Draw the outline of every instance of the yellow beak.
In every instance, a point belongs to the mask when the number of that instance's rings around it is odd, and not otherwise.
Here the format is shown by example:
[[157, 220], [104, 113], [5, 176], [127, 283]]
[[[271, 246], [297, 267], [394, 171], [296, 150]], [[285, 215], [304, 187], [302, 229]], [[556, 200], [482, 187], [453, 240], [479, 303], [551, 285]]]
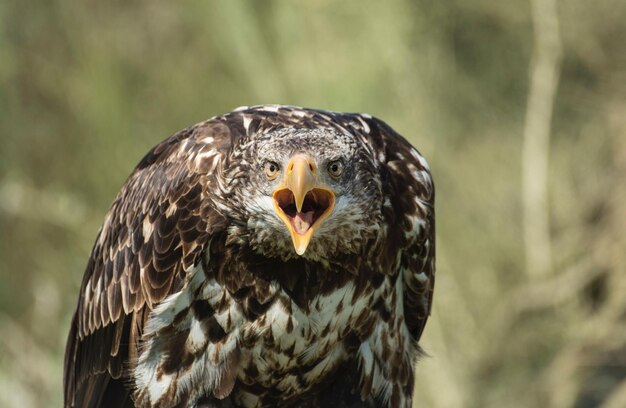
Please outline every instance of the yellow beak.
[[275, 211], [288, 228], [297, 255], [303, 255], [307, 248], [315, 231], [317, 231], [322, 223], [332, 212], [335, 202], [335, 195], [331, 189], [320, 183], [315, 163], [313, 159], [301, 154], [292, 157], [286, 169], [285, 176], [282, 183], [273, 193], [273, 200]]

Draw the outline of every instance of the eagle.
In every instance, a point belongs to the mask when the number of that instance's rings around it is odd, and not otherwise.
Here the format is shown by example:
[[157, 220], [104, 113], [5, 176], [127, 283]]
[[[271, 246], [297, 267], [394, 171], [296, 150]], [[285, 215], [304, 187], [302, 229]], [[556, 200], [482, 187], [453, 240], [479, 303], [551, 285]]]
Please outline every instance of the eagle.
[[411, 407], [413, 398], [415, 363], [423, 352], [418, 343], [431, 310], [435, 273], [434, 185], [427, 162], [411, 144], [384, 122], [367, 114], [342, 113], [280, 105], [262, 105], [237, 109], [182, 130], [152, 148], [138, 164], [108, 210], [87, 264], [69, 334], [64, 359], [64, 405], [70, 407]]

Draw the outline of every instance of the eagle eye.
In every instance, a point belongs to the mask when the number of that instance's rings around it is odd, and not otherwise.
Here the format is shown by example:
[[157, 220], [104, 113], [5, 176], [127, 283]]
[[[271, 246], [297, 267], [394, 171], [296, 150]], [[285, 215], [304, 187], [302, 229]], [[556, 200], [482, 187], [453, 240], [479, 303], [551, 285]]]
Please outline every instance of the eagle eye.
[[328, 166], [328, 172], [332, 177], [336, 178], [340, 176], [342, 174], [343, 170], [343, 164], [341, 160], [336, 160], [331, 162], [330, 162]]
[[265, 163], [265, 173], [268, 179], [273, 180], [278, 174], [279, 170], [279, 166], [276, 162], [269, 161]]

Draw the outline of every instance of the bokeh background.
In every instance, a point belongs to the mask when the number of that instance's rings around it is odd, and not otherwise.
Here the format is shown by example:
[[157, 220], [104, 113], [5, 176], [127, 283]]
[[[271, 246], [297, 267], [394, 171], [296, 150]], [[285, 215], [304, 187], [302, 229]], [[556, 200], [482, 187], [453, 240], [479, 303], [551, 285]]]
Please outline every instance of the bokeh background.
[[103, 216], [131, 169], [149, 148], [179, 129], [242, 105], [277, 103], [376, 114], [412, 141], [429, 160], [437, 185], [438, 266], [434, 308], [422, 342], [429, 355], [418, 366], [415, 406], [439, 408], [472, 407], [626, 407], [626, 18], [624, 0], [575, 0], [447, 1], [417, 0], [369, 1], [41, 1], [3, 0], [0, 4], [0, 407], [61, 406], [62, 353], [84, 266]]

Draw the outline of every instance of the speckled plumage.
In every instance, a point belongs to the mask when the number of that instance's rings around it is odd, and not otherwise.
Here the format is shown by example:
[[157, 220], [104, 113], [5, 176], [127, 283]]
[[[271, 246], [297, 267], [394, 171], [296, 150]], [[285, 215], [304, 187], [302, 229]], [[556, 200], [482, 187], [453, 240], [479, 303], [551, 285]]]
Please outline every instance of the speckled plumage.
[[[418, 343], [431, 308], [434, 279], [434, 187], [426, 161], [407, 141], [381, 121], [365, 114], [347, 114], [274, 105], [242, 108], [181, 131], [153, 148], [136, 167], [107, 214], [87, 266], [66, 349], [64, 385], [66, 407], [175, 407], [357, 406], [411, 407], [414, 365], [420, 352]], [[321, 171], [319, 177], [337, 193], [333, 213], [326, 219], [302, 256], [295, 252], [284, 224], [272, 210], [272, 191], [276, 183], [264, 177], [263, 162], [281, 163], [300, 151], [311, 155], [322, 170], [332, 160], [342, 159], [346, 169], [336, 179]]]

